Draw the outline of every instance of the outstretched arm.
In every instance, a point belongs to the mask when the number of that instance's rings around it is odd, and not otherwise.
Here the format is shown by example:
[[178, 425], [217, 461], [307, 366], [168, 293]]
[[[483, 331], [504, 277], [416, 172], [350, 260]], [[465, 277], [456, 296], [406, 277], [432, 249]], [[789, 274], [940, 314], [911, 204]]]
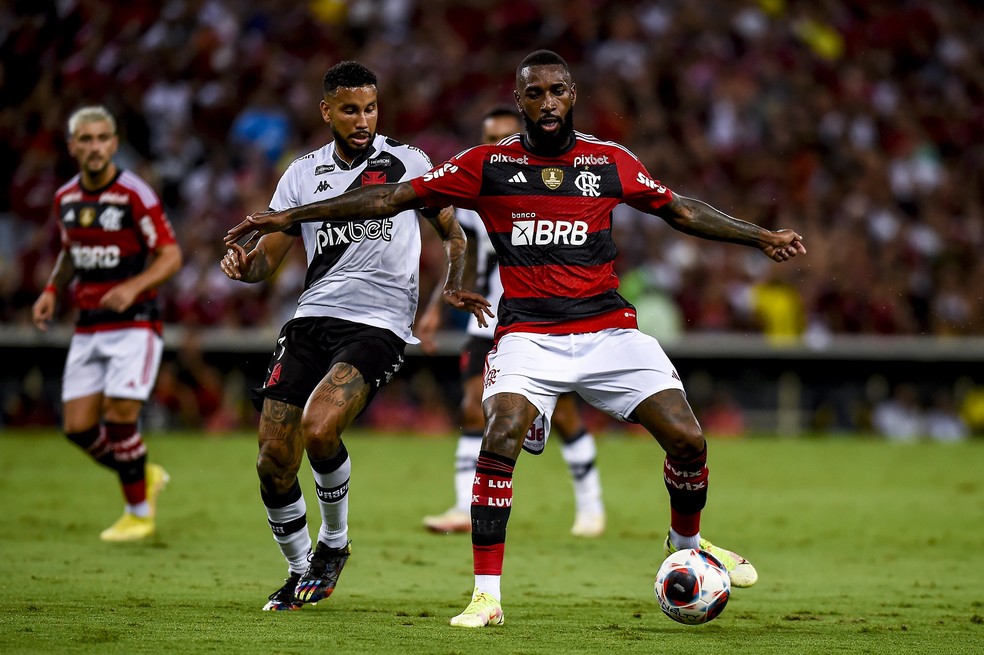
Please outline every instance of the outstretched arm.
[[730, 242], [758, 248], [775, 261], [781, 262], [806, 252], [801, 236], [789, 229], [773, 231], [730, 216], [701, 201], [676, 194], [672, 201], [657, 210], [657, 215], [664, 219], [671, 227], [685, 233], [707, 239]]
[[443, 301], [460, 310], [470, 312], [475, 315], [481, 327], [487, 326], [486, 315], [490, 317], [494, 316], [490, 309], [491, 303], [479, 294], [463, 289], [467, 250], [467, 239], [456, 217], [452, 207], [446, 207], [435, 217], [427, 219], [441, 238], [444, 245], [448, 266], [448, 271], [443, 290]]
[[364, 186], [326, 200], [277, 212], [269, 211], [252, 214], [241, 223], [229, 230], [224, 240], [227, 246], [255, 231], [260, 235], [282, 231], [297, 222], [336, 220], [362, 220], [388, 217], [408, 209], [420, 208], [424, 204], [409, 182]]

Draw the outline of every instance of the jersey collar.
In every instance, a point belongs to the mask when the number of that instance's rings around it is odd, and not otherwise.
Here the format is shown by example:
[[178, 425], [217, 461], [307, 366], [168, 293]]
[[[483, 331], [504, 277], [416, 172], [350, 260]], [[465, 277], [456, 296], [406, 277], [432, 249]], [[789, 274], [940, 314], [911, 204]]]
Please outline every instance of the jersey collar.
[[374, 139], [364, 153], [353, 160], [351, 165], [338, 156], [334, 141], [332, 144], [332, 156], [333, 160], [338, 167], [343, 170], [351, 170], [363, 164], [377, 152]]

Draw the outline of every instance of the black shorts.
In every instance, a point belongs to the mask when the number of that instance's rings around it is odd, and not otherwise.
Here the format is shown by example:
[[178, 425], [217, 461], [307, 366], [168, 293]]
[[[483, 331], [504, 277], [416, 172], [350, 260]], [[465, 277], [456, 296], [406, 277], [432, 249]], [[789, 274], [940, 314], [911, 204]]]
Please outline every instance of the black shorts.
[[261, 412], [264, 397], [280, 401], [303, 408], [309, 396], [333, 365], [342, 361], [356, 368], [370, 387], [366, 407], [380, 388], [387, 383], [402, 366], [406, 343], [389, 330], [329, 317], [313, 317], [289, 320], [283, 327], [269, 365], [263, 386], [252, 389], [251, 395], [254, 406]]
[[470, 336], [464, 347], [460, 357], [460, 374], [462, 379], [466, 380], [473, 377], [484, 375], [484, 369], [487, 355], [494, 345], [494, 339], [475, 336]]

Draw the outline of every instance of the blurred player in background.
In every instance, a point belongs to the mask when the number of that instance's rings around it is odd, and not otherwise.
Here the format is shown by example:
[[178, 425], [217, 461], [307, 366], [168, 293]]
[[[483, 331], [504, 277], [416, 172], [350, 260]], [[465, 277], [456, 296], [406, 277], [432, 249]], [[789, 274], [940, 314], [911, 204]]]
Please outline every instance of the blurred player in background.
[[[335, 221], [311, 223], [261, 237], [249, 251], [232, 242], [220, 265], [229, 278], [255, 284], [273, 274], [298, 236], [302, 239], [308, 262], [306, 283], [293, 318], [282, 327], [264, 383], [253, 396], [260, 410], [258, 472], [262, 499], [274, 537], [289, 567], [284, 585], [270, 596], [263, 610], [295, 610], [330, 596], [351, 550], [348, 532], [349, 481], [352, 463], [340, 435], [365, 409], [378, 390], [400, 369], [406, 344], [418, 342], [410, 332], [417, 308], [421, 240], [416, 212], [409, 211], [368, 221]], [[294, 161], [282, 176], [269, 207], [281, 211], [345, 193], [349, 189], [404, 181], [425, 173], [432, 165], [423, 151], [377, 134], [377, 77], [360, 63], [345, 61], [333, 66], [324, 77], [321, 115], [332, 131], [334, 141]], [[442, 238], [448, 260], [448, 277], [443, 298], [452, 305], [490, 314], [487, 302], [476, 294], [460, 292], [466, 246], [465, 237], [451, 207], [421, 211]], [[314, 552], [306, 521], [307, 509], [297, 476], [305, 450], [315, 479], [321, 523]]]
[[484, 385], [485, 430], [473, 485], [471, 511], [475, 585], [471, 603], [450, 624], [469, 628], [503, 624], [500, 586], [507, 526], [513, 497], [513, 474], [519, 453], [549, 433], [549, 420], [559, 395], [572, 391], [613, 417], [643, 425], [666, 451], [661, 473], [670, 499], [670, 527], [662, 548], [665, 554], [699, 546], [717, 556], [728, 569], [733, 587], [748, 587], [757, 581], [757, 571], [744, 557], [710, 543], [700, 535], [700, 519], [708, 491], [707, 445], [684, 392], [682, 381], [656, 339], [638, 330], [635, 308], [617, 293], [618, 280], [613, 267], [617, 252], [611, 236], [612, 209], [621, 202], [658, 217], [685, 234], [754, 247], [779, 263], [806, 252], [800, 236], [791, 230], [770, 230], [729, 216], [700, 201], [675, 194], [651, 176], [639, 160], [623, 146], [574, 131], [573, 112], [577, 94], [567, 63], [554, 52], [542, 50], [529, 54], [517, 68], [515, 100], [524, 118], [526, 132], [495, 144], [472, 147], [410, 182], [359, 190], [335, 199], [285, 211], [254, 214], [227, 233], [227, 244], [255, 230], [266, 233], [281, 230], [299, 222], [378, 217], [417, 207], [457, 206], [478, 211], [495, 246], [504, 292], [497, 309], [496, 347], [488, 355]]
[[119, 144], [114, 117], [102, 106], [86, 106], [75, 111], [68, 120], [68, 150], [79, 164], [79, 174], [56, 192], [53, 209], [60, 228], [62, 247], [45, 288], [33, 306], [33, 321], [44, 331], [56, 312], [57, 299], [75, 279], [74, 295], [79, 311], [63, 374], [63, 426], [68, 437], [98, 462], [118, 473], [126, 503], [123, 516], [99, 536], [106, 541], [131, 541], [146, 538], [155, 532], [156, 499], [169, 477], [161, 466], [147, 462], [147, 450], [138, 428], [139, 415], [154, 386], [163, 351], [162, 320], [157, 301], [157, 288], [179, 270], [183, 257], [158, 196], [148, 184], [132, 172], [119, 169], [113, 160]]
[[[462, 432], [457, 444], [454, 476], [455, 504], [442, 514], [423, 517], [424, 527], [436, 533], [462, 533], [472, 531], [470, 510], [473, 480], [482, 440], [484, 417], [482, 408], [483, 372], [485, 357], [494, 345], [495, 320], [483, 328], [473, 315], [465, 328], [469, 338], [461, 355], [462, 396], [461, 407]], [[571, 473], [575, 498], [575, 519], [571, 534], [581, 537], [596, 537], [604, 533], [605, 517], [599, 471], [596, 467], [596, 446], [594, 437], [587, 431], [581, 418], [575, 394], [559, 396], [551, 421], [562, 441], [561, 453]], [[456, 215], [468, 238], [468, 264], [475, 274], [474, 288], [496, 307], [502, 292], [495, 251], [478, 214], [471, 210], [457, 209]], [[482, 143], [492, 144], [521, 131], [520, 117], [512, 107], [498, 106], [487, 111], [482, 120]], [[444, 304], [438, 289], [433, 295], [415, 330], [426, 353], [435, 353], [434, 335], [441, 325]]]

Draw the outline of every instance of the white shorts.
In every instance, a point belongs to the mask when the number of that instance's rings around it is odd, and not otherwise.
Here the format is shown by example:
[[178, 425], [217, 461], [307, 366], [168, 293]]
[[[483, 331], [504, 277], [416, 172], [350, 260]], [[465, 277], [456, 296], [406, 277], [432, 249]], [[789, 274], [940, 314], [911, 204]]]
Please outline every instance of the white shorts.
[[163, 354], [163, 339], [152, 330], [145, 328], [128, 328], [124, 329], [74, 334], [70, 343], [63, 377], [62, 402], [101, 393], [106, 397], [147, 401], [154, 386]]
[[483, 401], [499, 393], [517, 393], [528, 399], [541, 413], [528, 434], [523, 448], [537, 454], [542, 451], [550, 430], [550, 420], [560, 394], [573, 391], [594, 407], [622, 421], [630, 421], [629, 417], [641, 402], [655, 393], [669, 389], [683, 390], [683, 384], [674, 367], [656, 339], [636, 329], [614, 328], [597, 332], [566, 335], [548, 335], [529, 333], [511, 333], [502, 337], [487, 357], [484, 381]]

